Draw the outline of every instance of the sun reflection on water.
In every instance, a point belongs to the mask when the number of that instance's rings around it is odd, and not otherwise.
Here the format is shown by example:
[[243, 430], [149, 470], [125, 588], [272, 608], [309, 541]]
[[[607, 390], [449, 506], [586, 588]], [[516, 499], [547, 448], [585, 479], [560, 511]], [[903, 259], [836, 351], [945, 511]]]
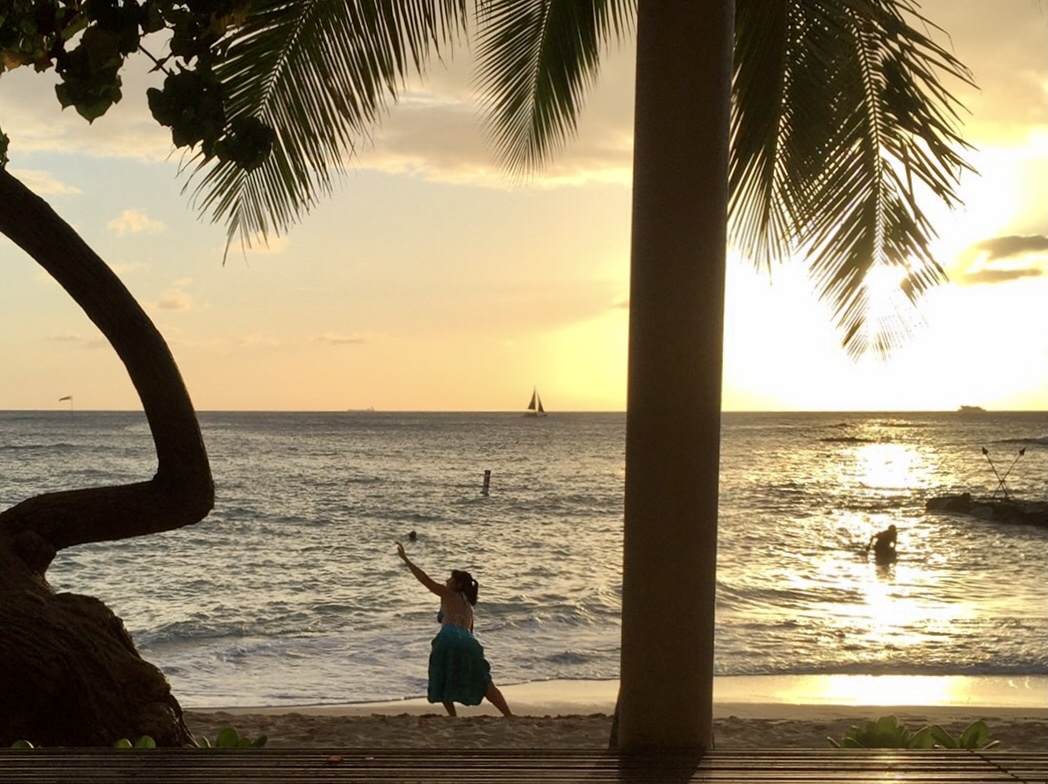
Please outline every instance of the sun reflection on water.
[[799, 678], [784, 683], [785, 689], [776, 696], [786, 702], [809, 702], [836, 705], [944, 705], [964, 705], [971, 701], [972, 680], [957, 676], [867, 675], [823, 675], [817, 677]]
[[[923, 517], [923, 490], [935, 485], [938, 468], [936, 458], [919, 443], [897, 444], [883, 428], [871, 426], [860, 433], [848, 435], [836, 461], [824, 466], [816, 481], [827, 485], [837, 481], [864, 488], [864, 502], [847, 514], [817, 514], [801, 520], [793, 532], [795, 540], [805, 543], [797, 562], [774, 576], [776, 585], [797, 595], [822, 594], [830, 598], [821, 609], [808, 607], [803, 621], [824, 644], [840, 648], [842, 661], [848, 661], [851, 650], [869, 666], [868, 652], [880, 651], [873, 657], [883, 665], [920, 667], [929, 647], [949, 639], [954, 624], [962, 624], [979, 615], [978, 601], [965, 601], [955, 585], [947, 588], [953, 600], [943, 602], [944, 585], [939, 585], [940, 565], [953, 561], [966, 544]], [[876, 564], [865, 546], [872, 535], [892, 524], [899, 528], [899, 561], [886, 566]], [[839, 541], [849, 537], [854, 556], [843, 558]]]

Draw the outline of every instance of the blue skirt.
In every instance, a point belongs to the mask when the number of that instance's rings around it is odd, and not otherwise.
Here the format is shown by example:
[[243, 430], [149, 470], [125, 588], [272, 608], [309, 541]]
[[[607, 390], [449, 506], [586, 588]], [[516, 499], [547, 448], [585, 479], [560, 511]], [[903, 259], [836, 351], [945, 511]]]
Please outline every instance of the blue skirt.
[[456, 702], [467, 705], [477, 705], [481, 703], [491, 682], [490, 667], [484, 656], [483, 647], [469, 631], [461, 627], [449, 624], [443, 626], [432, 642], [428, 671], [428, 701], [432, 703], [443, 702]]

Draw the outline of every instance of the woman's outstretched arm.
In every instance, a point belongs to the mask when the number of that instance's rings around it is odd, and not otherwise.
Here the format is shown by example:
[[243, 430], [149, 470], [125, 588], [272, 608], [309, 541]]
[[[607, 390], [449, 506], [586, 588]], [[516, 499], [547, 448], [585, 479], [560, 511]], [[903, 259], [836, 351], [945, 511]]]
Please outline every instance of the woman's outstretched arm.
[[432, 579], [419, 567], [410, 561], [401, 542], [396, 541], [397, 554], [406, 565], [419, 582], [436, 595], [443, 597], [451, 591], [446, 586]]

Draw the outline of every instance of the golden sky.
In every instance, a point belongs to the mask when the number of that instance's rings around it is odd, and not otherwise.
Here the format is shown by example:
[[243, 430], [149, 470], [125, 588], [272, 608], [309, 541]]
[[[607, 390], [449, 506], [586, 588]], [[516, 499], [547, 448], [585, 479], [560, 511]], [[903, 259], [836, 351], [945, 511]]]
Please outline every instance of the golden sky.
[[[358, 155], [340, 189], [289, 234], [245, 255], [233, 251], [223, 266], [224, 227], [199, 218], [189, 203], [167, 132], [153, 122], [145, 105], [146, 69], [125, 75], [124, 102], [91, 126], [55, 101], [48, 77], [21, 70], [0, 77], [0, 124], [11, 138], [10, 170], [51, 204], [118, 273], [169, 341], [198, 410], [522, 410], [536, 384], [549, 410], [625, 410], [633, 49], [626, 45], [607, 58], [574, 140], [549, 169], [520, 184], [495, 168], [470, 91], [470, 67], [464, 56], [409, 89]], [[827, 307], [817, 300], [799, 262], [764, 271], [730, 253], [726, 308], [724, 403], [725, 410], [953, 410], [963, 403], [998, 409], [1048, 409], [1048, 7], [1031, 0], [936, 0], [921, 4], [926, 15], [948, 31], [953, 52], [973, 70], [978, 91], [951, 84], [968, 109], [963, 128], [978, 175], [964, 176], [959, 191], [965, 206], [952, 212], [927, 204], [939, 237], [934, 252], [951, 279], [922, 300], [923, 324], [891, 358], [853, 361], [842, 350]], [[5, 239], [0, 239], [0, 410], [65, 408], [57, 398], [71, 394], [78, 409], [136, 409], [141, 407], [121, 365], [96, 328], [34, 262]]]

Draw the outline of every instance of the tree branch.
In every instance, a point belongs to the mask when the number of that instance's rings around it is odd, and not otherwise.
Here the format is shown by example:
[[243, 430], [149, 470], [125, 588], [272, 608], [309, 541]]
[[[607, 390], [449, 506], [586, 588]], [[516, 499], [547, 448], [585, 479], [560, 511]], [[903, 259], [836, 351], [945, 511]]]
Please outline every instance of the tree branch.
[[157, 450], [158, 470], [150, 481], [126, 485], [59, 492], [34, 497], [0, 513], [0, 536], [29, 531], [41, 537], [56, 550], [87, 542], [113, 540], [179, 528], [205, 518], [213, 506], [214, 490], [208, 459], [193, 406], [176, 364], [162, 336], [120, 280], [59, 215], [9, 173], [0, 168], [0, 231], [28, 253], [63, 287], [108, 340], [124, 364], [143, 404]]

